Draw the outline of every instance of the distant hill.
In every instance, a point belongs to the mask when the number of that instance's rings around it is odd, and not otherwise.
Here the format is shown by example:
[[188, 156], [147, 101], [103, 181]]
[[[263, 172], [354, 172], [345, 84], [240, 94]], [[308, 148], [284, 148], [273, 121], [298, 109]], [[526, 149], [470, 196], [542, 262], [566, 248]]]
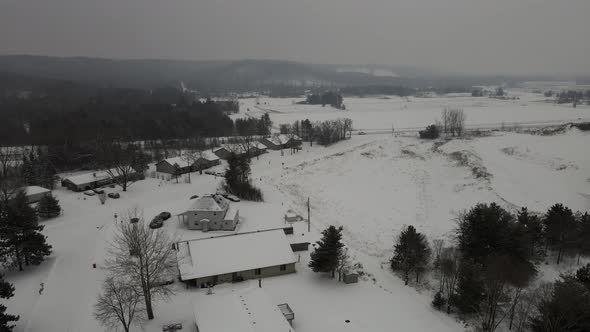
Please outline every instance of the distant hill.
[[141, 88], [151, 88], [163, 86], [179, 86], [182, 81], [190, 88], [203, 89], [244, 89], [270, 85], [282, 84], [311, 86], [318, 85], [348, 85], [391, 84], [398, 83], [403, 79], [398, 75], [379, 75], [374, 73], [395, 72], [396, 68], [382, 68], [373, 72], [365, 70], [348, 70], [342, 66], [309, 64], [277, 60], [202, 61], [162, 60], [121, 60], [80, 57], [59, 57], [16, 55], [0, 56], [0, 71], [24, 76], [84, 83], [102, 86]]

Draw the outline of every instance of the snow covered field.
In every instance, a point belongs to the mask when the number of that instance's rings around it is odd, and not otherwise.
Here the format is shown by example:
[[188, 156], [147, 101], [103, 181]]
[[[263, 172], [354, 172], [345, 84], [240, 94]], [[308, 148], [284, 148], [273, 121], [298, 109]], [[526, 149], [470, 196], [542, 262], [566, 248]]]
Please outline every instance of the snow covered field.
[[[264, 279], [263, 286], [275, 304], [287, 302], [295, 312], [294, 330], [300, 332], [329, 331], [389, 331], [395, 326], [404, 331], [461, 331], [463, 327], [451, 317], [433, 310], [430, 305], [430, 292], [405, 286], [387, 267], [395, 237], [404, 224], [413, 224], [431, 239], [450, 236], [455, 226], [454, 218], [457, 212], [469, 208], [478, 202], [495, 201], [510, 209], [526, 205], [533, 211], [543, 211], [558, 200], [575, 210], [590, 210], [590, 134], [572, 129], [562, 134], [545, 136], [511, 133], [497, 133], [492, 136], [435, 143], [411, 137], [384, 135], [357, 136], [329, 147], [305, 146], [297, 153], [272, 151], [252, 161], [252, 180], [265, 194], [265, 203], [237, 202], [241, 217], [238, 232], [283, 226], [283, 213], [290, 209], [305, 217], [307, 198], [311, 201], [311, 233], [307, 233], [306, 224], [298, 223], [295, 231], [312, 241], [319, 239], [319, 231], [330, 225], [343, 225], [345, 232], [344, 241], [350, 249], [354, 261], [363, 263], [364, 271], [372, 276], [348, 286], [312, 272], [307, 267], [309, 252], [302, 252], [297, 274]], [[60, 188], [54, 191], [64, 209], [64, 216], [44, 222], [46, 235], [55, 252], [41, 266], [21, 272], [9, 272], [6, 277], [16, 287], [15, 296], [7, 302], [9, 312], [21, 315], [16, 331], [105, 331], [92, 317], [92, 307], [105, 274], [101, 267], [104, 261], [104, 253], [115, 227], [114, 213], [120, 216], [133, 207], [141, 208], [147, 221], [161, 211], [170, 211], [173, 216], [164, 226], [181, 240], [216, 234], [185, 230], [174, 217], [191, 204], [190, 195], [214, 193], [222, 179], [193, 172], [192, 183], [165, 183], [149, 178], [134, 184], [116, 200], [110, 199], [102, 206], [97, 197], [89, 197]], [[440, 113], [441, 105], [460, 106], [466, 110], [468, 122], [473, 123], [589, 118], [590, 109], [564, 107], [531, 101], [505, 101], [468, 98], [437, 98], [414, 100], [345, 99], [349, 111], [338, 111], [327, 108], [314, 110], [302, 105], [292, 106], [290, 100], [271, 99], [266, 107], [282, 112], [270, 114], [275, 124], [307, 118], [315, 120], [345, 116], [353, 118], [356, 128], [388, 128], [393, 121], [396, 127], [422, 126], [431, 123]], [[185, 331], [196, 331], [193, 324], [192, 297], [201, 290], [185, 288], [177, 283], [177, 293], [169, 301], [155, 304], [156, 319], [135, 330], [160, 331], [163, 323], [182, 321]], [[256, 281], [216, 286], [219, 291], [237, 288], [257, 287]], [[40, 283], [44, 283], [44, 291], [39, 295]], [[262, 112], [251, 107], [251, 112]]]
[[240, 99], [240, 113], [232, 117], [251, 116], [260, 117], [264, 112], [268, 112], [276, 125], [283, 123], [292, 123], [297, 120], [303, 120], [307, 118], [313, 121], [320, 121], [342, 117], [352, 118], [355, 129], [367, 131], [372, 130], [390, 130], [392, 126], [396, 128], [405, 128], [424, 127], [432, 123], [440, 117], [441, 110], [446, 106], [463, 108], [467, 116], [465, 125], [472, 126], [486, 124], [499, 124], [503, 122], [508, 126], [518, 123], [534, 121], [539, 122], [551, 122], [555, 121], [566, 122], [581, 119], [590, 120], [590, 106], [582, 105], [574, 109], [571, 104], [559, 105], [552, 103], [547, 103], [542, 95], [529, 93], [524, 91], [510, 90], [510, 96], [517, 96], [520, 100], [502, 100], [484, 97], [464, 97], [444, 96], [429, 98], [405, 97], [389, 96], [383, 97], [359, 98], [347, 97], [343, 99], [347, 110], [337, 110], [328, 106], [324, 107], [320, 105], [297, 105], [293, 103], [304, 100], [293, 98], [259, 98], [260, 105], [256, 105], [256, 99]]

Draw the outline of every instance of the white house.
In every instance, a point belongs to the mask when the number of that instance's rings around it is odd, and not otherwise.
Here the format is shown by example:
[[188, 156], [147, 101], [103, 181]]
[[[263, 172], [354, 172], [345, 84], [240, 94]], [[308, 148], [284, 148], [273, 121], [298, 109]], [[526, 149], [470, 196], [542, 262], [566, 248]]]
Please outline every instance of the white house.
[[223, 230], [230, 231], [235, 229], [239, 219], [239, 210], [231, 206], [229, 201], [221, 195], [215, 194], [201, 197], [195, 200], [191, 207], [186, 211], [178, 215], [179, 220], [190, 230], [201, 230], [205, 232], [212, 230]]
[[[288, 322], [287, 317], [292, 317], [293, 313], [287, 304], [275, 305], [263, 289], [257, 288], [251, 288], [240, 291], [234, 291], [222, 293], [204, 294], [198, 294], [193, 300], [195, 322], [198, 332], [205, 332], [293, 332], [295, 331]], [[289, 311], [284, 311], [286, 307]]]
[[206, 287], [212, 284], [245, 280], [294, 273], [296, 258], [282, 228], [245, 233], [235, 234], [178, 242], [177, 260], [180, 273], [180, 279], [197, 287]]

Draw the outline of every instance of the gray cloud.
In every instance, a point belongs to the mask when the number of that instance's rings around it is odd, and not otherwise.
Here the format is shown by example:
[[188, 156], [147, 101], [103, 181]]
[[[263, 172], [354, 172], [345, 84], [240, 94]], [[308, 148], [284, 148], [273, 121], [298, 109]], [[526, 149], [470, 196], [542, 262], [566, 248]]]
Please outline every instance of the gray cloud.
[[40, 0], [0, 0], [0, 54], [79, 55], [124, 58], [233, 59], [253, 58], [280, 59], [320, 63], [413, 65], [467, 73], [588, 73], [590, 66], [590, 46], [588, 34], [590, 30], [590, 1], [585, 0], [345, 0]]

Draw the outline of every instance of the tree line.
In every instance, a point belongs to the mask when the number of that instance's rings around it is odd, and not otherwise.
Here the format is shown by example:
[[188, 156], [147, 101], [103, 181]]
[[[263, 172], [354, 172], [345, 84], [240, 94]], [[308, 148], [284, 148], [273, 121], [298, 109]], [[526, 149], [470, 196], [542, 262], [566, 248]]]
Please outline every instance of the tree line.
[[[588, 213], [574, 212], [561, 204], [554, 204], [542, 215], [530, 213], [525, 206], [514, 215], [496, 204], [478, 204], [458, 216], [454, 242], [447, 243], [442, 239], [434, 239], [431, 245], [424, 234], [420, 233], [412, 226], [405, 227], [397, 237], [390, 265], [393, 271], [400, 274], [406, 285], [413, 279], [418, 283], [421, 275], [431, 272], [438, 284], [432, 303], [433, 307], [448, 313], [455, 312], [461, 316], [478, 322], [478, 329], [489, 332], [495, 331], [502, 323], [517, 331], [582, 331], [590, 328], [590, 302], [579, 304], [589, 298], [590, 265], [582, 269], [574, 276], [567, 275], [551, 284], [545, 284], [540, 287], [532, 287], [538, 274], [540, 262], [553, 256], [557, 265], [563, 262], [564, 257], [578, 257], [590, 255], [590, 217]], [[568, 295], [573, 296], [573, 301], [567, 300]]]
[[341, 119], [312, 122], [308, 119], [301, 121], [297, 120], [291, 124], [281, 124], [279, 127], [281, 134], [290, 135], [296, 135], [311, 144], [312, 146], [314, 141], [321, 145], [326, 146], [345, 139], [351, 136], [353, 128], [353, 121], [348, 118], [339, 118]]

